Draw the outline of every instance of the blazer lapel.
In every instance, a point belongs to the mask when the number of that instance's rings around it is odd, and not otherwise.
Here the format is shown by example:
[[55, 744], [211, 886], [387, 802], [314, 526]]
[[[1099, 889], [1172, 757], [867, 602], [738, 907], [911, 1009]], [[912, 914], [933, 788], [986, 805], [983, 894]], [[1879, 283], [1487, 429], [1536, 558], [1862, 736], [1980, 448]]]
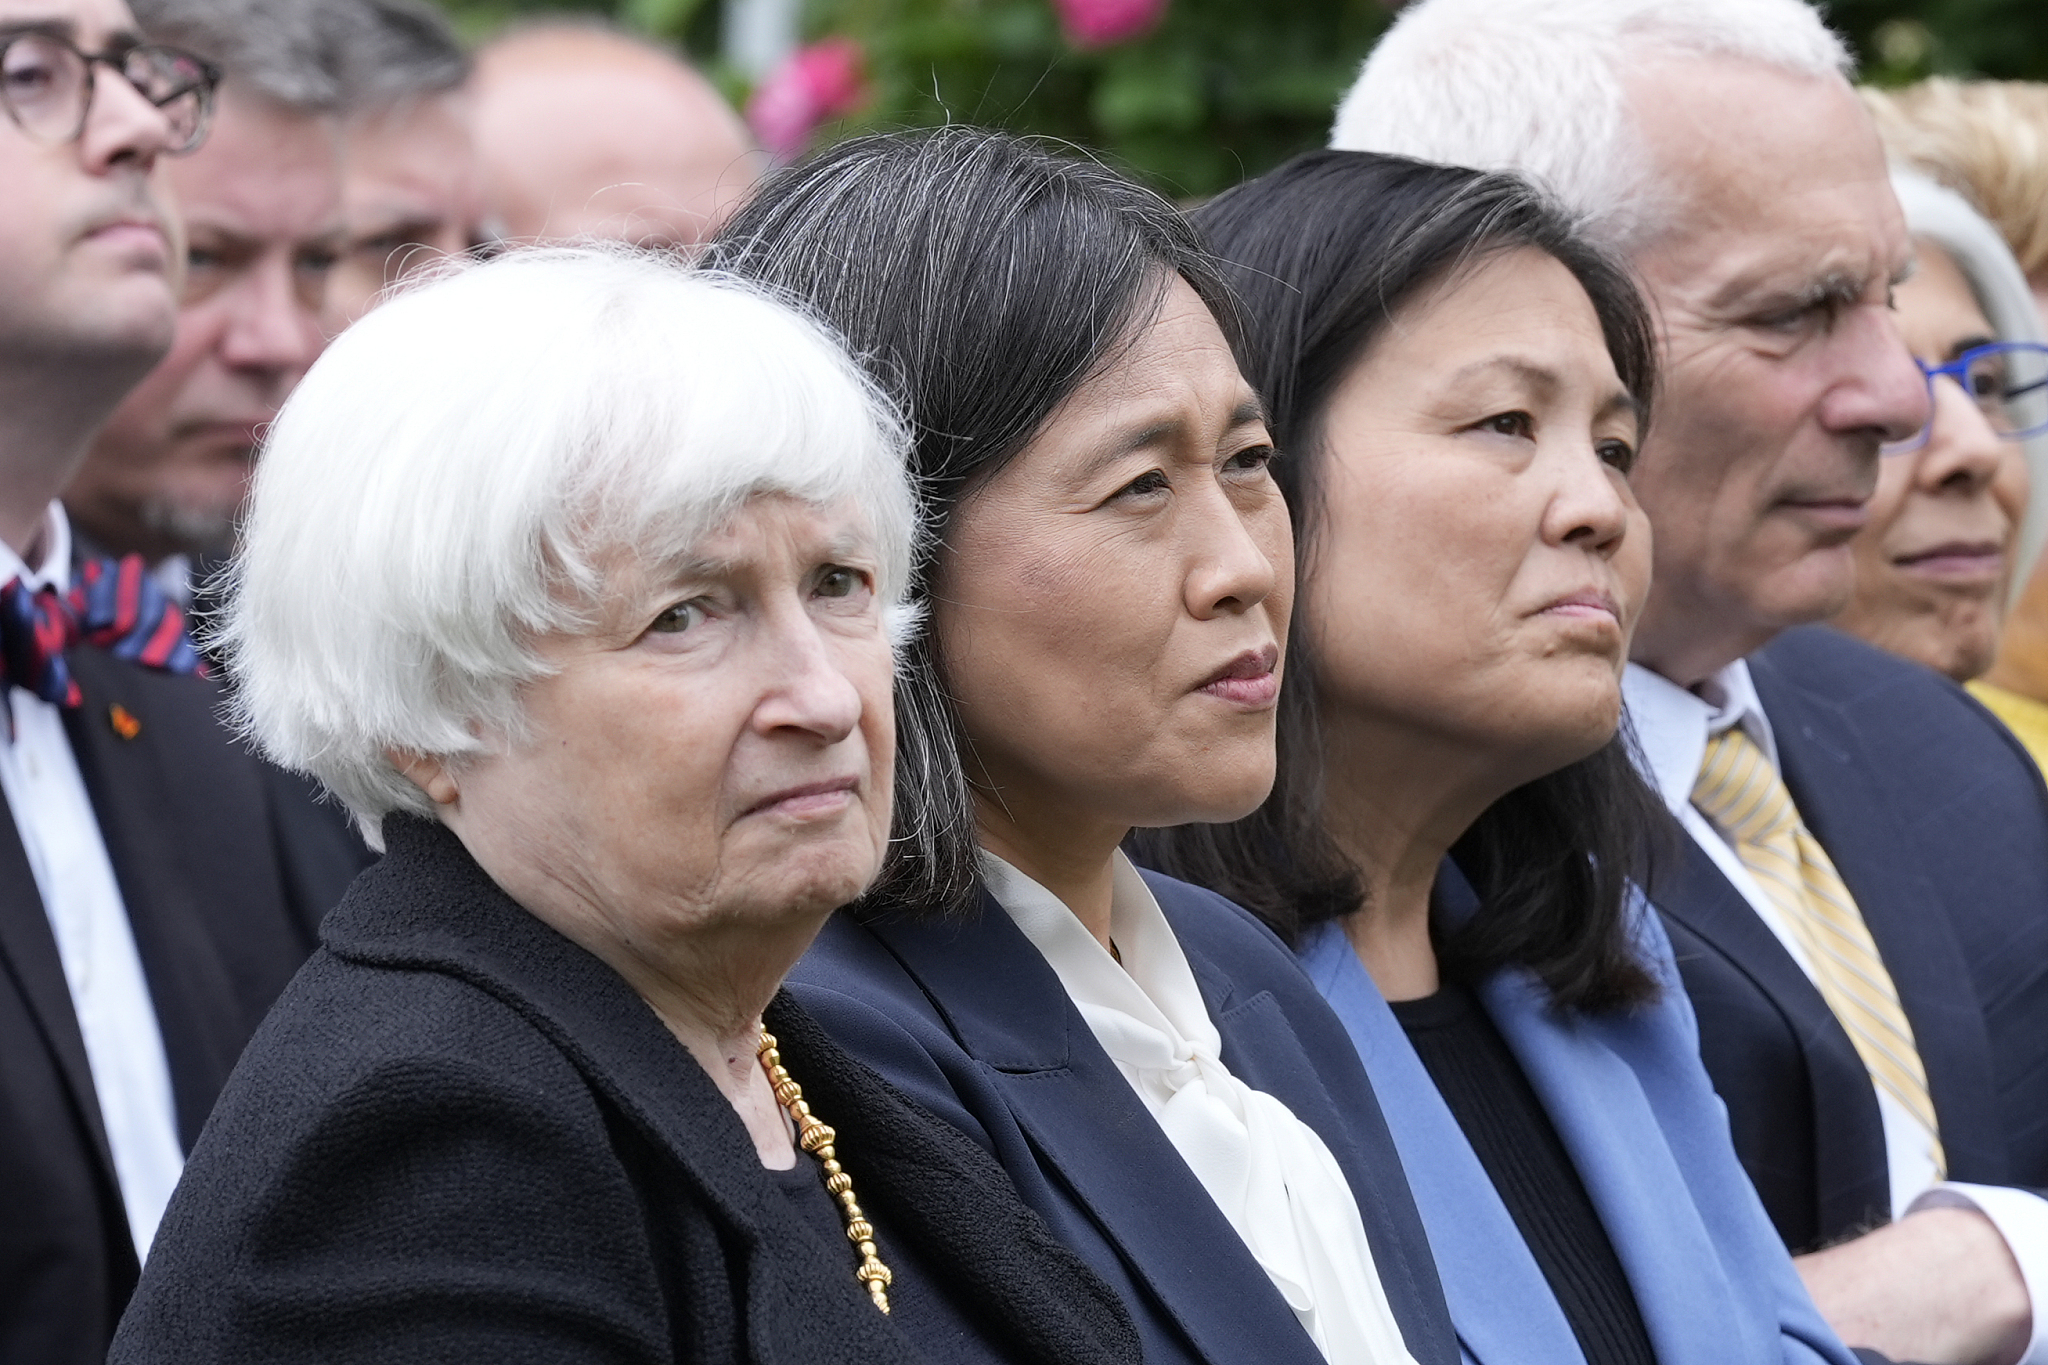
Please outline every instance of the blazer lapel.
[[[73, 670], [85, 694], [85, 706], [66, 714], [66, 729], [91, 799], [141, 959], [171, 1074], [181, 1143], [189, 1150], [260, 1014], [253, 1017], [214, 935], [233, 931], [209, 922], [219, 912], [200, 892], [213, 878], [260, 879], [260, 870], [248, 865], [196, 868], [183, 823], [194, 802], [190, 785], [211, 775], [171, 769], [159, 730], [171, 725], [149, 703], [152, 686], [166, 682], [83, 649], [72, 651]], [[140, 722], [134, 739], [118, 735], [108, 717], [115, 703]], [[209, 791], [209, 802], [233, 803], [234, 792]]]
[[53, 932], [10, 812], [0, 824], [0, 965], [12, 979], [33, 1018], [71, 1096], [80, 1128], [87, 1135], [94, 1158], [110, 1187], [115, 1183], [111, 1153], [82, 1037]]
[[1914, 1030], [1916, 1046], [1923, 1059], [1949, 1165], [1977, 1182], [2002, 1183], [2010, 1179], [1982, 1010], [1973, 996], [1956, 988], [1972, 977], [1936, 889], [1924, 875], [1911, 832], [1870, 774], [1885, 771], [1838, 704], [1785, 680], [1775, 669], [1759, 665], [1752, 671], [1777, 733], [1784, 778], [1806, 823], [1836, 864], [1876, 942]]
[[1302, 947], [1305, 965], [1344, 1025], [1373, 1081], [1420, 1212], [1464, 1355], [1478, 1365], [1583, 1365], [1584, 1355], [1545, 1278], [1484, 1169], [1392, 1013], [1341, 934], [1332, 927], [1310, 938]]
[[1863, 1223], [1872, 1209], [1889, 1209], [1889, 1183], [1881, 1123], [1868, 1073], [1849, 1038], [1814, 985], [1769, 928], [1690, 836], [1679, 832], [1679, 857], [1655, 859], [1648, 890], [1659, 912], [1719, 953], [1785, 1020], [1799, 1045], [1811, 1091], [1817, 1214], [1821, 1228]]
[[1075, 1010], [1053, 970], [994, 900], [984, 893], [979, 914], [963, 922], [938, 925], [877, 920], [869, 925], [917, 980], [967, 1052], [996, 1074], [1010, 1108], [1038, 1151], [1207, 1360], [1321, 1365], [1321, 1356], [1278, 1294], [1218, 1293], [1219, 1286], [1264, 1282], [1261, 1269]]

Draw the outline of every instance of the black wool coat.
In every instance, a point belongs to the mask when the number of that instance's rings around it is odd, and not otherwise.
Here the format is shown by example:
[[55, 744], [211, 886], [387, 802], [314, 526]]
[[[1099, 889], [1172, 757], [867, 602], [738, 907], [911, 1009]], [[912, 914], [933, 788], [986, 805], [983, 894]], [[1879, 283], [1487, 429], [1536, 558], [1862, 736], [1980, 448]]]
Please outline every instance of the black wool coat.
[[814, 1111], [838, 1130], [838, 1150], [896, 1278], [893, 1316], [882, 1317], [855, 1279], [852, 1245], [823, 1235], [767, 1176], [737, 1115], [685, 1050], [619, 975], [511, 901], [441, 826], [396, 815], [384, 821], [388, 855], [360, 879], [322, 927], [323, 947], [292, 983], [243, 1056], [194, 1151], [112, 1348], [111, 1362], [716, 1362], [891, 1365], [915, 1361], [1120, 1362], [1139, 1359], [1136, 1334], [1115, 1296], [1049, 1233], [986, 1154], [843, 1053], [784, 995], [767, 1018]]

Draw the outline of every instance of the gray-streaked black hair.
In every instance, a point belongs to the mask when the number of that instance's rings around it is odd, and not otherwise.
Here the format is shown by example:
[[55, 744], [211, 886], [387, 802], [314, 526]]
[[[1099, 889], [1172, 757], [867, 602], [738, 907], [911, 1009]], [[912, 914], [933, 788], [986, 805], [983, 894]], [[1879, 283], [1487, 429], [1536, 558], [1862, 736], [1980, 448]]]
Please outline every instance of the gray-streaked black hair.
[[[1187, 281], [1235, 341], [1237, 321], [1228, 288], [1183, 215], [1164, 199], [1100, 164], [1033, 141], [979, 129], [955, 127], [855, 137], [764, 181], [719, 233], [710, 250], [711, 263], [786, 290], [837, 329], [912, 418], [912, 463], [931, 534], [915, 597], [925, 599], [959, 500], [1023, 450], [1061, 402], [1110, 361], [1156, 311], [1174, 277]], [[957, 907], [974, 885], [974, 826], [956, 713], [944, 675], [941, 646], [928, 622], [899, 667], [895, 838], [870, 902], [930, 915]]]
[[315, 115], [340, 112], [346, 102], [339, 43], [327, 0], [131, 0], [130, 8], [140, 28], [150, 39], [187, 48], [219, 64], [228, 82], [294, 112]]
[[[1270, 429], [1287, 458], [1274, 462], [1297, 537], [1299, 572], [1313, 573], [1322, 502], [1323, 420], [1336, 388], [1405, 304], [1428, 287], [1501, 252], [1530, 247], [1556, 258], [1578, 279], [1591, 301], [1619, 377], [1647, 416], [1657, 383], [1656, 339], [1648, 309], [1625, 267], [1583, 238], [1563, 209], [1519, 178], [1374, 154], [1332, 151], [1307, 154], [1218, 197], [1194, 215], [1243, 303], [1246, 331], [1238, 362], [1268, 404]], [[1630, 875], [1640, 873], [1659, 811], [1618, 737], [1596, 754], [1508, 793], [1487, 810], [1451, 851], [1485, 907], [1458, 929], [1439, 935], [1438, 954], [1446, 976], [1470, 980], [1508, 963], [1529, 967], [1541, 978], [1558, 1006], [1598, 1011], [1642, 1001], [1656, 988], [1632, 949], [1626, 915]], [[1318, 668], [1308, 631], [1297, 622], [1290, 644], [1278, 724], [1278, 769], [1274, 791], [1255, 813], [1235, 823], [1137, 832], [1132, 842], [1143, 861], [1236, 899], [1292, 941], [1307, 926], [1355, 912], [1364, 903], [1360, 875], [1326, 828]]]
[[440, 7], [425, 0], [322, 0], [323, 20], [329, 27], [337, 57], [345, 101], [353, 112], [375, 112], [407, 100], [425, 98], [455, 90], [467, 81], [473, 64]]

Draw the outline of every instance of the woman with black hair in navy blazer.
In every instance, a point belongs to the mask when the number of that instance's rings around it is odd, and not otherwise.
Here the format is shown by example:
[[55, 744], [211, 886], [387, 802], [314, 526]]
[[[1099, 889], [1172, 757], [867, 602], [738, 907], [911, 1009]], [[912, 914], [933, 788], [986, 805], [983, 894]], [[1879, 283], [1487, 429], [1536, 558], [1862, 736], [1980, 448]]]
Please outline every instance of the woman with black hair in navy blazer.
[[1133, 827], [1242, 816], [1266, 795], [1293, 577], [1292, 548], [1261, 403], [1233, 361], [1230, 293], [1177, 210], [1102, 166], [997, 133], [959, 128], [853, 139], [763, 183], [713, 244], [714, 262], [787, 291], [820, 311], [913, 415], [913, 469], [935, 541], [913, 593], [928, 615], [900, 673], [896, 842], [879, 888], [833, 921], [791, 978], [793, 993], [841, 1045], [992, 1151], [1051, 1228], [1124, 1296], [1152, 1364], [1447, 1365], [1457, 1354], [1422, 1230], [1372, 1093], [1336, 1021], [1278, 941], [1241, 909], [1204, 890], [1134, 869], [1118, 849]]

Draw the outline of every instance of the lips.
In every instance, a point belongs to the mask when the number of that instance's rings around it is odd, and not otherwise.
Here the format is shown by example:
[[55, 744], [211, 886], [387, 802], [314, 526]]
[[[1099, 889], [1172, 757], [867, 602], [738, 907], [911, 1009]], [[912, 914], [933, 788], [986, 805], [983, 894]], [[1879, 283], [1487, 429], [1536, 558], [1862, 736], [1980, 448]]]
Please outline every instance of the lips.
[[1553, 614], [1562, 616], [1594, 619], [1605, 618], [1618, 623], [1620, 619], [1619, 605], [1611, 594], [1602, 589], [1588, 589], [1561, 596], [1546, 605], [1539, 614]]
[[1277, 699], [1279, 682], [1275, 670], [1279, 655], [1278, 645], [1269, 644], [1258, 649], [1241, 653], [1203, 682], [1196, 690], [1232, 703], [1251, 708], [1269, 706]]
[[2004, 570], [2004, 554], [1999, 543], [1987, 541], [1968, 542], [1952, 541], [1907, 554], [1893, 556], [1892, 562], [1900, 569], [1927, 576], [1950, 579], [1997, 579]]
[[776, 814], [798, 819], [813, 818], [835, 814], [850, 803], [860, 784], [858, 777], [847, 776], [792, 786], [771, 793], [757, 800], [742, 811], [742, 817], [760, 814]]

